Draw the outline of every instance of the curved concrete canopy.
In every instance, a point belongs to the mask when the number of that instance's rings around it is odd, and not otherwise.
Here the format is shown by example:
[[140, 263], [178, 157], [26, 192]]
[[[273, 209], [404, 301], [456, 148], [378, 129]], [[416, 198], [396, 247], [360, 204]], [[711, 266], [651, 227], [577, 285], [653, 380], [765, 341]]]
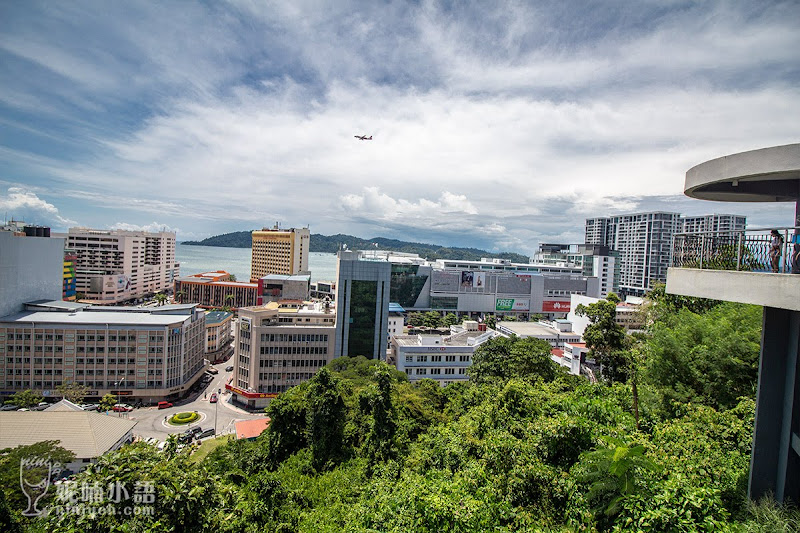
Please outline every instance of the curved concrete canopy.
[[714, 159], [698, 165], [688, 170], [686, 174], [685, 193], [689, 197], [706, 200], [737, 202], [794, 202], [800, 200], [800, 144], [792, 144], [744, 152]]

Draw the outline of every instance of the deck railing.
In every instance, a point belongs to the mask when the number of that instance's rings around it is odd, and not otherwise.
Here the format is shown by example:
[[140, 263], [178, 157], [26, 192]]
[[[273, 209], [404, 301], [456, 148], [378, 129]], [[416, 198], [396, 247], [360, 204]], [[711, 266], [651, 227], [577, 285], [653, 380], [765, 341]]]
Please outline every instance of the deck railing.
[[[751, 229], [736, 231], [714, 231], [694, 233], [677, 233], [674, 238], [672, 266], [676, 267], [723, 270], [788, 273], [792, 273], [792, 265], [800, 263], [800, 228], [796, 227], [782, 227], [778, 228]], [[782, 243], [779, 252], [771, 252], [773, 235], [771, 229], [776, 229], [782, 237]]]

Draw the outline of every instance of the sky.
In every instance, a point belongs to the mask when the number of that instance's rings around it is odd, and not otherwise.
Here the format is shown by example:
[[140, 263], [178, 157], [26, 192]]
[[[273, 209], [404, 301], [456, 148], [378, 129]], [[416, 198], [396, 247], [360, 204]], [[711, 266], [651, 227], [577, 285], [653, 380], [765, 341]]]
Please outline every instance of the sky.
[[[179, 241], [268, 226], [309, 227], [313, 233], [382, 237], [531, 254], [539, 242], [583, 243], [585, 218], [635, 212], [666, 211], [691, 215], [726, 213], [747, 215], [749, 227], [790, 226], [794, 217], [794, 204], [735, 204], [695, 200], [682, 195], [686, 170], [704, 161], [747, 150], [800, 142], [800, 2], [736, 1], [470, 2], [388, 1], [268, 2], [243, 0], [204, 2], [0, 2], [0, 216], [65, 230], [74, 226], [175, 231]], [[354, 135], [373, 135], [373, 141], [359, 141]]]

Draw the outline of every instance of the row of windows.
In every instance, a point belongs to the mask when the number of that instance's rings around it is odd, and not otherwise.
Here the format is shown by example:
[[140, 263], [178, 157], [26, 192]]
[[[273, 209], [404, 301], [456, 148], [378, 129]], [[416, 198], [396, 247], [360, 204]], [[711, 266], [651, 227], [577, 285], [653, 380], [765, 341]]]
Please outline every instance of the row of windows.
[[[417, 355], [415, 361], [415, 356], [411, 355], [405, 355], [405, 362], [441, 362], [443, 355]], [[470, 355], [462, 355], [458, 356], [454, 355], [446, 355], [444, 360], [447, 362], [455, 362], [457, 356], [459, 362], [468, 362], [472, 359]]]
[[299, 360], [259, 360], [259, 367], [263, 368], [278, 367], [321, 367], [327, 364], [327, 360], [303, 359]]
[[[76, 364], [103, 364], [106, 362], [109, 364], [136, 364], [136, 358], [117, 358], [109, 357], [107, 360], [103, 358], [88, 358], [78, 357], [74, 359]], [[43, 357], [35, 357], [33, 360], [34, 364], [63, 364], [63, 358]], [[6, 363], [11, 364], [15, 363], [20, 364], [30, 364], [32, 358], [28, 357], [6, 357]], [[163, 364], [163, 358], [159, 357], [151, 357], [147, 359], [148, 364]], [[68, 358], [67, 362], [71, 363], [72, 359]], [[143, 359], [140, 361], [143, 363]]]
[[271, 346], [267, 347], [263, 345], [260, 349], [260, 355], [327, 355], [328, 351], [327, 346], [318, 347], [304, 346]]
[[262, 381], [293, 380], [306, 380], [311, 379], [314, 375], [314, 373], [259, 373], [259, 380]]
[[[454, 375], [456, 374], [461, 375], [465, 375], [467, 369], [463, 368], [418, 368], [414, 370], [413, 375], [423, 376], [426, 375]], [[405, 371], [407, 375], [412, 375], [412, 369], [406, 369]]]
[[[265, 334], [261, 334], [261, 342], [328, 342], [328, 334]], [[289, 317], [288, 321], [293, 321]], [[281, 317], [281, 321], [285, 320]]]

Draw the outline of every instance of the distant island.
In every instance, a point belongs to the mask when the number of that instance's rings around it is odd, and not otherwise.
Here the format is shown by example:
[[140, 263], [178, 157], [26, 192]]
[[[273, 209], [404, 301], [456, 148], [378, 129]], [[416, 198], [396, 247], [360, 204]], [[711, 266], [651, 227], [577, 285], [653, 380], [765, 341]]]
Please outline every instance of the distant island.
[[[310, 252], [336, 253], [341, 245], [346, 245], [350, 249], [358, 250], [367, 249], [377, 249], [416, 254], [429, 260], [444, 259], [469, 260], [479, 260], [483, 257], [505, 259], [518, 263], [525, 263], [529, 262], [529, 257], [521, 254], [510, 252], [493, 253], [475, 248], [446, 247], [441, 245], [409, 242], [379, 237], [364, 239], [349, 235], [339, 234], [329, 236], [318, 234], [312, 234], [310, 240]], [[242, 248], [252, 248], [251, 231], [240, 231], [210, 237], [200, 241], [185, 241], [180, 244], [191, 245]]]

